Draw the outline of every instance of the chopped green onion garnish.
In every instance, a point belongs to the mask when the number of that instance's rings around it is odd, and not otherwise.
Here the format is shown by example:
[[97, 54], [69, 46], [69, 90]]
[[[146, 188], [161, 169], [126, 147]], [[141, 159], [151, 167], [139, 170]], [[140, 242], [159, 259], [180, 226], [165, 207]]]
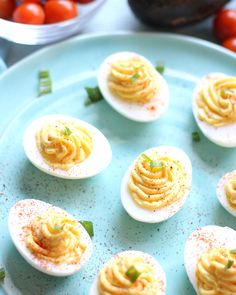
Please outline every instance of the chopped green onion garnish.
[[39, 85], [38, 96], [42, 96], [48, 94], [52, 92], [52, 82], [51, 80], [49, 71], [45, 70], [43, 70], [39, 72]]
[[51, 80], [49, 79], [43, 79], [40, 81], [40, 85], [43, 89], [44, 86], [46, 88], [51, 87]]
[[4, 268], [0, 268], [0, 280], [3, 280], [5, 277], [5, 269]]
[[131, 78], [132, 82], [135, 82], [140, 76], [138, 72], [134, 74]]
[[45, 70], [41, 70], [39, 73], [39, 78], [41, 79], [45, 78], [49, 78], [50, 76], [49, 71]]
[[66, 126], [65, 126], [62, 132], [63, 132], [64, 135], [68, 136], [73, 132]]
[[236, 249], [233, 249], [231, 250], [230, 251], [231, 254], [236, 254]]
[[142, 157], [146, 160], [144, 161], [151, 162], [152, 162], [152, 159], [145, 154], [142, 154]]
[[233, 266], [234, 262], [233, 260], [228, 260], [228, 262], [225, 266], [225, 269], [229, 269]]
[[163, 74], [165, 70], [165, 68], [164, 63], [158, 63], [155, 68], [156, 68], [157, 71], [161, 74]]
[[134, 283], [140, 275], [141, 273], [137, 271], [137, 269], [133, 266], [131, 266], [126, 272], [125, 274], [129, 279], [132, 283]]
[[200, 134], [196, 131], [197, 132], [192, 132], [192, 137], [193, 141], [199, 142], [200, 140]]
[[48, 94], [52, 92], [52, 88], [50, 87], [46, 87], [48, 88], [43, 88], [39, 90], [38, 96], [42, 96]]
[[156, 168], [160, 168], [157, 170], [161, 170], [163, 167], [163, 166], [162, 162], [158, 161], [151, 161], [150, 164], [151, 169]]
[[61, 226], [55, 225], [54, 228], [54, 230], [59, 231], [61, 231], [63, 228], [63, 226]]
[[94, 234], [93, 223], [90, 221], [80, 221], [81, 224], [85, 229], [91, 238], [95, 235]]
[[142, 154], [142, 156], [146, 162], [149, 162], [150, 166], [151, 169], [158, 168], [158, 170], [160, 170], [164, 167], [163, 166], [162, 162], [158, 161], [155, 161], [153, 160], [145, 154]]
[[93, 88], [91, 87], [85, 87], [86, 93], [87, 91], [88, 98], [89, 99], [85, 101], [85, 105], [89, 105], [90, 104], [95, 103], [103, 99], [104, 99], [102, 94], [98, 86]]

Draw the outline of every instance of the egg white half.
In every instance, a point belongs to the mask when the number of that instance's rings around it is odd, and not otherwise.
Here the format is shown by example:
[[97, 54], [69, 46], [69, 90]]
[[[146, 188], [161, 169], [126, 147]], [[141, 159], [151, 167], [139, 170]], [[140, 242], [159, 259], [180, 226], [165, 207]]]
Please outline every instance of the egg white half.
[[[81, 179], [91, 177], [103, 171], [110, 164], [112, 156], [111, 148], [109, 143], [105, 136], [96, 128], [92, 125], [88, 123], [73, 117], [62, 115], [49, 115], [47, 116], [41, 117], [32, 122], [25, 131], [23, 139], [23, 144], [26, 155], [33, 165], [42, 171], [46, 173], [60, 178], [71, 179]], [[90, 133], [92, 137], [93, 141], [93, 148], [91, 153], [89, 157], [83, 162], [78, 164], [66, 171], [59, 169], [55, 169], [49, 166], [45, 161], [39, 151], [36, 142], [36, 135], [37, 131], [41, 129], [44, 124], [47, 123], [56, 121], [57, 120], [64, 120], [67, 122], [75, 122], [79, 125], [87, 129]]]
[[206, 226], [196, 230], [191, 234], [187, 240], [185, 245], [184, 256], [184, 263], [185, 267], [188, 277], [198, 295], [198, 291], [196, 277], [196, 269], [197, 263], [201, 255], [206, 252], [210, 249], [225, 247], [230, 249], [234, 249], [236, 244], [236, 231], [228, 227], [224, 227], [212, 225]]
[[198, 116], [198, 109], [199, 109], [197, 104], [196, 101], [203, 86], [207, 83], [212, 79], [219, 78], [223, 78], [228, 76], [222, 73], [210, 73], [202, 78], [198, 84], [197, 84], [195, 89], [193, 93], [192, 105], [193, 111], [194, 116], [197, 123], [202, 132], [209, 140], [218, 145], [224, 147], [236, 147], [236, 123], [233, 123], [226, 126], [220, 127], [217, 128], [205, 122], [200, 120]]
[[192, 167], [191, 162], [189, 158], [185, 152], [178, 148], [170, 146], [160, 146], [158, 147], [150, 148], [139, 155], [138, 157], [143, 153], [147, 155], [147, 156], [151, 156], [153, 152], [157, 152], [162, 156], [167, 156], [180, 162], [187, 175], [187, 186], [185, 193], [182, 198], [170, 205], [153, 211], [153, 210], [146, 209], [139, 206], [132, 199], [128, 184], [131, 172], [135, 166], [137, 158], [127, 170], [122, 180], [121, 187], [121, 201], [124, 208], [130, 216], [136, 220], [141, 222], [152, 223], [158, 223], [166, 220], [177, 213], [181, 209], [185, 202], [189, 194], [191, 188], [192, 180]]
[[236, 170], [234, 170], [224, 175], [219, 181], [217, 185], [217, 187], [216, 194], [219, 201], [224, 208], [231, 214], [236, 217], [236, 209], [232, 208], [229, 203], [226, 194], [225, 189], [225, 185], [228, 181], [233, 175], [236, 175]]
[[[165, 272], [162, 267], [156, 259], [150, 255], [141, 251], [137, 251], [131, 250], [130, 251], [126, 251], [118, 253], [118, 254], [110, 259], [103, 267], [104, 267], [114, 259], [115, 259], [116, 256], [120, 256], [120, 257], [128, 255], [133, 255], [137, 256], [137, 255], [142, 257], [151, 264], [154, 270], [154, 272], [160, 283], [161, 288], [159, 292], [155, 295], [165, 295], [166, 291], [166, 277]], [[98, 285], [98, 276], [97, 276], [94, 281], [92, 285], [90, 290], [89, 295], [101, 295], [99, 294]]]
[[18, 202], [10, 209], [8, 221], [8, 225], [11, 238], [14, 244], [19, 252], [26, 261], [32, 266], [38, 270], [49, 275], [56, 276], [68, 276], [73, 274], [79, 271], [82, 266], [87, 262], [90, 257], [92, 253], [92, 242], [90, 237], [82, 225], [78, 221], [78, 225], [80, 233], [81, 242], [86, 245], [86, 249], [82, 256], [80, 261], [76, 264], [68, 264], [64, 263], [60, 264], [54, 264], [46, 261], [35, 256], [26, 246], [26, 244], [23, 238], [24, 234], [24, 228], [30, 224], [38, 215], [42, 215], [48, 210], [52, 209], [59, 213], [66, 213], [69, 219], [76, 220], [76, 219], [65, 211], [59, 208], [50, 204], [39, 200], [31, 199], [26, 199]]
[[[162, 116], [166, 112], [169, 105], [169, 90], [168, 85], [166, 81], [156, 70], [149, 60], [142, 56], [136, 53], [132, 52], [120, 52], [113, 54], [106, 58], [99, 68], [97, 78], [99, 87], [106, 101], [118, 112], [127, 118], [134, 121], [143, 122], [147, 122], [156, 120]], [[119, 98], [114, 95], [110, 90], [108, 86], [108, 79], [110, 72], [111, 64], [119, 60], [137, 58], [137, 57], [147, 63], [153, 69], [156, 74], [156, 78], [158, 82], [159, 88], [156, 94], [151, 101], [145, 104], [136, 103], [132, 103]]]

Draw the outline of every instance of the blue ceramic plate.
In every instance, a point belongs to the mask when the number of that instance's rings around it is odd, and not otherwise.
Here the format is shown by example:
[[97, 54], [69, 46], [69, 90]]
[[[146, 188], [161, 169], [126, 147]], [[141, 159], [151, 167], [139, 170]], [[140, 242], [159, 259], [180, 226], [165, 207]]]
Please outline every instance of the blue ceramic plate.
[[[195, 294], [187, 278], [183, 264], [183, 252], [185, 241], [189, 234], [198, 227], [211, 224], [226, 225], [236, 229], [235, 218], [227, 213], [217, 201], [215, 191], [217, 182], [224, 173], [235, 169], [236, 150], [221, 148], [211, 143], [202, 134], [200, 143], [192, 142], [191, 132], [198, 130], [191, 111], [191, 96], [196, 80], [209, 72], [223, 72], [227, 74], [235, 74], [236, 59], [234, 55], [213, 44], [193, 38], [164, 34], [117, 34], [79, 37], [57, 45], [43, 49], [5, 72], [0, 78], [1, 99], [0, 120], [0, 265], [6, 268], [6, 277], [3, 287], [7, 295], [87, 295], [90, 287], [102, 264], [117, 252], [131, 249], [144, 251], [154, 256], [163, 266], [167, 274], [167, 295], [191, 295]], [[67, 278], [55, 278], [40, 273], [25, 262], [17, 252], [10, 239], [7, 227], [8, 211], [15, 202], [25, 198], [35, 198], [49, 202], [65, 209], [79, 219], [93, 221], [95, 226], [94, 251], [92, 258], [79, 273]], [[102, 173], [90, 179], [78, 181], [63, 180], [45, 174], [32, 166], [23, 153], [22, 136], [25, 129], [31, 121], [41, 116], [58, 113], [77, 117], [94, 125], [102, 131], [110, 141], [113, 151], [113, 160], [110, 166]], [[193, 186], [190, 196], [182, 210], [172, 218], [160, 224], [144, 224], [131, 219], [121, 206], [119, 191], [121, 179], [128, 166], [140, 152], [157, 145], [172, 145], [182, 148], [191, 158], [193, 165]], [[97, 85], [96, 70], [102, 61], [112, 53], [125, 50], [138, 52], [146, 57], [152, 62], [163, 61], [166, 66], [165, 77], [170, 85], [171, 99], [170, 107], [165, 116], [158, 121], [148, 124], [133, 122], [123, 117], [116, 112], [104, 101], [88, 106], [83, 105], [86, 98], [84, 87]], [[39, 69], [49, 69], [52, 77], [54, 92], [50, 95], [37, 98], [38, 73]]]

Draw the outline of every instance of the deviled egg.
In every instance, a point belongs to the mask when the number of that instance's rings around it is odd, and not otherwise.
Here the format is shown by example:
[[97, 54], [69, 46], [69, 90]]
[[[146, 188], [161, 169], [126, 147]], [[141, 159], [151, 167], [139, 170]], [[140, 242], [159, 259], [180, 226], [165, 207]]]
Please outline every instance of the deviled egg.
[[236, 170], [235, 170], [228, 173], [221, 178], [218, 183], [216, 193], [219, 201], [224, 208], [230, 213], [234, 216], [236, 217]]
[[123, 178], [121, 185], [121, 201], [124, 208], [131, 217], [141, 222], [154, 223], [161, 222], [169, 218], [178, 212], [184, 204], [191, 188], [192, 178], [192, 167], [190, 159], [183, 151], [178, 148], [169, 146], [159, 146], [147, 150], [140, 154], [127, 170]]
[[212, 73], [203, 77], [195, 88], [193, 95], [193, 113], [196, 121], [203, 134], [211, 141], [218, 145], [225, 147], [236, 147], [236, 77], [230, 76], [220, 73]]
[[184, 262], [188, 277], [195, 290], [198, 295], [202, 295], [209, 294], [213, 295], [226, 294], [236, 294], [236, 248], [235, 250], [236, 242], [236, 231], [228, 227], [212, 226], [206, 226], [195, 231], [190, 235], [185, 245]]
[[166, 288], [166, 278], [165, 273], [160, 264], [150, 255], [140, 251], [124, 251], [111, 258], [103, 267], [100, 271], [92, 286], [89, 294], [92, 295], [137, 295], [164, 295]]
[[81, 120], [69, 116], [59, 115], [48, 115], [37, 119], [31, 123], [24, 133], [23, 144], [26, 155], [33, 165], [48, 174], [62, 178], [73, 179], [80, 179], [90, 177], [99, 173], [107, 167], [111, 161], [112, 155], [110, 144], [104, 135], [95, 127]]
[[14, 244], [19, 252], [26, 261], [35, 268], [44, 273], [55, 276], [66, 276], [76, 273], [85, 264], [92, 254], [92, 243], [88, 234], [81, 224], [72, 216], [65, 211], [57, 207], [42, 201], [33, 199], [26, 199], [16, 203], [10, 210], [8, 223], [10, 235]]
[[119, 52], [109, 56], [101, 65], [98, 72], [98, 81], [99, 87], [105, 99], [117, 112], [130, 119], [135, 121], [146, 122], [156, 120], [166, 112], [169, 104], [169, 91], [167, 83], [164, 78], [160, 75], [150, 61], [138, 54], [133, 52]]

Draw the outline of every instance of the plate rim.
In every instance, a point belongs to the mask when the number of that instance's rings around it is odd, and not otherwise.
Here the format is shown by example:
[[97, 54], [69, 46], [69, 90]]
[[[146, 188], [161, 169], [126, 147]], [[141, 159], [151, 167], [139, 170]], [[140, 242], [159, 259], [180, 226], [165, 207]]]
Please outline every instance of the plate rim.
[[143, 37], [148, 36], [162, 37], [171, 39], [177, 41], [184, 41], [188, 43], [200, 45], [204, 47], [209, 48], [213, 50], [228, 56], [236, 60], [236, 54], [225, 48], [220, 45], [204, 39], [183, 34], [174, 33], [154, 32], [143, 32], [139, 31], [135, 32], [129, 31], [121, 31], [123, 30], [112, 33], [105, 33], [107, 32], [85, 34], [83, 35], [79, 35], [75, 37], [68, 38], [67, 40], [61, 41], [57, 43], [46, 46], [38, 50], [23, 58], [10, 67], [0, 75], [0, 80], [10, 73], [30, 60], [35, 58], [43, 54], [48, 51], [62, 47], [68, 44], [71, 44], [85, 40], [91, 40], [106, 37], [110, 38], [118, 36], [139, 36]]

